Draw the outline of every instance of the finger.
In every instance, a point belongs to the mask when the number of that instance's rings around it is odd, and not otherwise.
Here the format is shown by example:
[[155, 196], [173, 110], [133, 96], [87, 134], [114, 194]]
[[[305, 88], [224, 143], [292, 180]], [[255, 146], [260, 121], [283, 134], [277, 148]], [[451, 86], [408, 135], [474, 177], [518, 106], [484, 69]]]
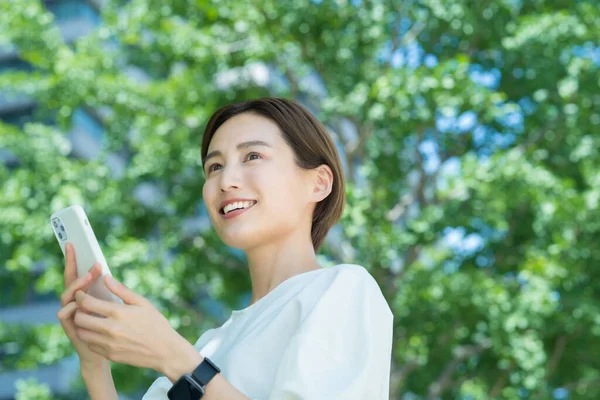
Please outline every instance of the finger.
[[69, 288], [63, 293], [64, 297], [65, 298], [61, 297], [65, 304], [75, 300], [75, 294], [77, 290], [81, 290], [86, 293], [87, 293], [90, 287], [101, 275], [101, 268], [99, 264], [95, 264], [88, 272], [87, 274], [73, 282]]
[[91, 273], [89, 273], [84, 276], [80, 278], [78, 278], [68, 286], [66, 290], [61, 294], [61, 303], [63, 307], [67, 305], [73, 298], [74, 294], [77, 290], [82, 289], [87, 286], [91, 283]]
[[110, 275], [106, 274], [103, 277], [105, 284], [110, 291], [123, 301], [126, 305], [148, 305], [149, 301], [144, 297], [136, 293], [130, 289], [122, 283], [115, 280]]
[[118, 311], [123, 305], [118, 303], [102, 300], [89, 295], [79, 289], [75, 294], [75, 300], [79, 306], [89, 311], [94, 312], [103, 316], [108, 317], [115, 317]]
[[83, 310], [79, 309], [75, 313], [74, 321], [77, 326], [92, 331], [100, 333], [105, 333], [109, 332], [109, 326], [108, 326], [110, 322], [106, 319], [93, 316], [87, 313]]
[[67, 242], [65, 246], [65, 269], [64, 273], [65, 287], [67, 287], [78, 277], [77, 273], [77, 269], [75, 253], [74, 249], [71, 243]]
[[86, 293], [89, 287], [101, 274], [101, 270], [98, 264], [94, 264], [88, 273], [82, 277], [78, 278], [68, 286], [61, 296], [61, 302], [63, 306], [72, 301], [77, 290], [82, 290]]
[[78, 307], [77, 303], [73, 301], [74, 302], [70, 302], [59, 310], [57, 313], [57, 318], [60, 320], [66, 320], [70, 318], [77, 309]]
[[88, 344], [95, 344], [104, 347], [103, 345], [107, 340], [106, 336], [100, 333], [89, 330], [84, 328], [76, 327], [76, 334], [77, 338], [84, 342]]
[[89, 343], [88, 342], [88, 347], [89, 349], [97, 354], [98, 354], [105, 358], [109, 359], [108, 355], [109, 355], [105, 348], [102, 346], [97, 344]]

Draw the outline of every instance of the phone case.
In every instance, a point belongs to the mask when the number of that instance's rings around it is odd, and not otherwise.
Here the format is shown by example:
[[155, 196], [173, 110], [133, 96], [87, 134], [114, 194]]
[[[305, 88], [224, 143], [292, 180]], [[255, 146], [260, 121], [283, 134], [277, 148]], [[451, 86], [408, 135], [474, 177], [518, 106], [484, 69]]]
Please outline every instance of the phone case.
[[50, 218], [50, 223], [64, 256], [66, 257], [66, 243], [68, 242], [72, 244], [75, 254], [77, 269], [77, 275], [82, 276], [87, 273], [94, 263], [98, 262], [101, 266], [102, 270], [101, 277], [97, 278], [90, 286], [87, 293], [99, 299], [121, 303], [124, 303], [120, 298], [112, 293], [106, 286], [104, 282], [103, 276], [108, 275], [112, 276], [106, 261], [93, 230], [83, 209], [80, 205], [73, 205], [52, 214]]

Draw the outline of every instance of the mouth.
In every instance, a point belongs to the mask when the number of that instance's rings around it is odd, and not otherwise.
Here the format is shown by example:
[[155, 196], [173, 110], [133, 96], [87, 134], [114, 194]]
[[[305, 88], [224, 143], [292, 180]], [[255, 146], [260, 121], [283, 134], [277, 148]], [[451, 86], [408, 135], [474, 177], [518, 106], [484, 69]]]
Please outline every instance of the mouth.
[[219, 209], [219, 214], [225, 218], [231, 218], [244, 212], [248, 210], [258, 203], [256, 202], [258, 201], [252, 201], [251, 205], [247, 207], [235, 209], [230, 211], [226, 213], [224, 212], [224, 208]]

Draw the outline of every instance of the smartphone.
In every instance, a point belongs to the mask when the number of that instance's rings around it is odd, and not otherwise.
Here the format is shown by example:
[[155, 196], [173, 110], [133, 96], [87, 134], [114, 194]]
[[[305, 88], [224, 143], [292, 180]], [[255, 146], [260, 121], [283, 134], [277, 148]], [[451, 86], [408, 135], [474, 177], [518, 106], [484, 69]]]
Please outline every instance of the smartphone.
[[90, 286], [87, 293], [99, 299], [120, 303], [124, 302], [110, 291], [106, 286], [104, 282], [103, 275], [112, 275], [102, 252], [91, 225], [83, 209], [80, 205], [72, 205], [68, 207], [52, 214], [50, 218], [50, 223], [65, 258], [66, 260], [66, 243], [70, 242], [75, 253], [78, 277], [85, 275], [95, 263], [99, 263], [102, 269], [101, 276], [96, 279]]

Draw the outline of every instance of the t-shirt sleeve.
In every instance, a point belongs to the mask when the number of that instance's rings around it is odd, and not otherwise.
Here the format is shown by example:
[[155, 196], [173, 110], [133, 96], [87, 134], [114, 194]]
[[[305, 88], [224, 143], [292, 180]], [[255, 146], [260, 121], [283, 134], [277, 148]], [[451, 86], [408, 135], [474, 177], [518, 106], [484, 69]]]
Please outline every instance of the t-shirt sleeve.
[[285, 351], [275, 377], [269, 400], [369, 399], [376, 400], [388, 400], [391, 362], [393, 321], [393, 315], [377, 283], [364, 267], [357, 266], [338, 273], [302, 322], [299, 330], [293, 337]]
[[156, 379], [151, 385], [143, 396], [141, 400], [162, 400], [169, 399], [167, 395], [168, 391], [172, 386], [171, 382], [165, 376], [161, 376]]

